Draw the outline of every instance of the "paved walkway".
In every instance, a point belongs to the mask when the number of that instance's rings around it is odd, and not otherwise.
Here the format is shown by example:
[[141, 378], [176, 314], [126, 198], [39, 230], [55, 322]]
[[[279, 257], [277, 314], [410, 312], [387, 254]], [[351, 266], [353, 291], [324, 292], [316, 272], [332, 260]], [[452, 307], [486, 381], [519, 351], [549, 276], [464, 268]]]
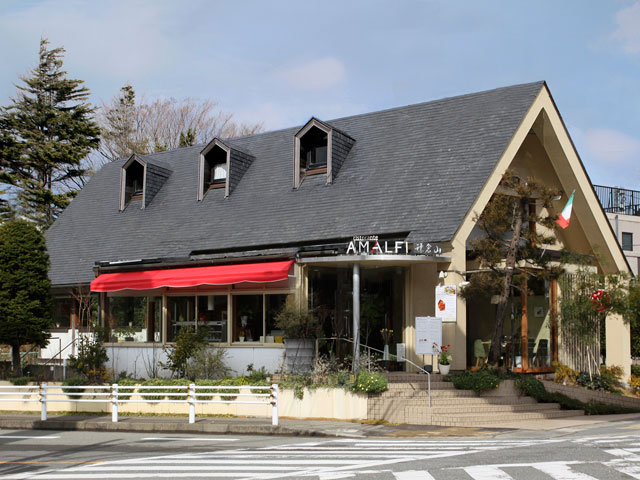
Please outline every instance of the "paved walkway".
[[414, 425], [400, 425], [372, 424], [331, 420], [303, 420], [280, 418], [280, 426], [272, 426], [270, 419], [254, 418], [202, 417], [196, 419], [196, 423], [189, 425], [187, 417], [129, 417], [121, 416], [118, 423], [111, 423], [111, 416], [50, 415], [47, 421], [42, 422], [37, 415], [0, 415], [0, 429], [16, 429], [20, 430], [37, 429], [61, 430], [122, 431], [178, 433], [205, 433], [226, 434], [311, 436], [360, 438], [367, 437], [431, 437], [492, 436], [499, 433], [512, 430], [556, 430], [568, 428], [585, 427], [622, 421], [640, 421], [640, 414], [631, 414], [600, 416], [587, 416], [539, 420], [527, 422], [489, 424], [478, 427], [449, 427]]

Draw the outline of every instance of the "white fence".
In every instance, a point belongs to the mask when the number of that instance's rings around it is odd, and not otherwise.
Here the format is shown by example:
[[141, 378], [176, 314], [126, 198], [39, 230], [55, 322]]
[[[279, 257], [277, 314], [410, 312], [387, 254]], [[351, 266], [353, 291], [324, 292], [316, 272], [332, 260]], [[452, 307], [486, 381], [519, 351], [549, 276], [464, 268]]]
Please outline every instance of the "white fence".
[[279, 389], [277, 384], [266, 386], [214, 386], [190, 384], [186, 386], [142, 385], [127, 386], [115, 384], [110, 385], [62, 386], [59, 391], [50, 391], [46, 382], [40, 385], [24, 386], [0, 386], [0, 402], [41, 402], [41, 421], [47, 420], [47, 404], [53, 402], [66, 402], [75, 403], [92, 402], [111, 402], [112, 422], [118, 422], [118, 405], [126, 403], [180, 403], [188, 405], [189, 423], [195, 423], [195, 408], [197, 404], [253, 404], [272, 405], [272, 425], [277, 426], [279, 421], [278, 414], [278, 403]]

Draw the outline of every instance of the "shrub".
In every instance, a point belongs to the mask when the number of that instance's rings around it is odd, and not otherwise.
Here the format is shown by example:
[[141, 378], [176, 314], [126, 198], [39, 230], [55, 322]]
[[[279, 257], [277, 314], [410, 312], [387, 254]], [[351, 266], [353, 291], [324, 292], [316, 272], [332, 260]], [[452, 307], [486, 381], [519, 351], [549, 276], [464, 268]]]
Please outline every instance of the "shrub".
[[369, 393], [380, 393], [386, 391], [388, 383], [386, 378], [380, 373], [376, 372], [360, 371], [352, 389], [354, 392]]
[[515, 386], [525, 395], [529, 396], [542, 403], [559, 403], [562, 409], [580, 410], [584, 410], [586, 415], [600, 415], [638, 412], [638, 410], [621, 407], [613, 405], [609, 405], [598, 402], [593, 402], [585, 403], [560, 393], [547, 392], [542, 382], [533, 377], [525, 375], [520, 375], [516, 380]]
[[640, 365], [632, 365], [631, 368], [631, 374], [637, 377], [640, 377]]
[[460, 373], [448, 375], [445, 379], [452, 382], [456, 389], [471, 390], [478, 394], [497, 388], [499, 386], [502, 375], [493, 370], [485, 369], [474, 371], [465, 371]]
[[31, 381], [31, 377], [25, 376], [27, 377], [18, 377], [10, 379], [10, 381], [13, 385], [18, 386], [22, 386], [26, 385]]
[[204, 349], [207, 345], [208, 334], [206, 328], [200, 328], [196, 331], [190, 326], [181, 327], [174, 344], [164, 346], [163, 349], [167, 357], [167, 363], [161, 363], [161, 367], [169, 369], [174, 377], [182, 378], [186, 376], [190, 361], [199, 351]]
[[321, 323], [314, 312], [305, 308], [299, 308], [292, 299], [288, 299], [285, 304], [275, 317], [275, 324], [276, 328], [283, 330], [285, 337], [291, 339], [316, 338], [320, 336], [322, 329]]
[[555, 369], [554, 376], [554, 380], [556, 383], [574, 385], [576, 381], [578, 375], [577, 371], [565, 365], [558, 362], [552, 362]]
[[[158, 394], [156, 395], [151, 395], [143, 397], [151, 401], [169, 399], [186, 399], [188, 391], [188, 380], [182, 379], [173, 380], [161, 379], [151, 379], [144, 382], [142, 385], [147, 386], [157, 386], [160, 388], [144, 389], [140, 390], [140, 393], [149, 394]], [[163, 386], [184, 386], [184, 389], [173, 389], [161, 388]], [[168, 397], [169, 393], [173, 394], [180, 393], [184, 393], [184, 396], [176, 396], [172, 395]]]
[[118, 378], [116, 382], [119, 386], [118, 393], [118, 400], [129, 400], [135, 391], [134, 387], [130, 389], [129, 388], [122, 390], [122, 394], [120, 387], [135, 386], [142, 383], [142, 381], [131, 377], [125, 376]]
[[632, 392], [636, 395], [640, 395], [640, 376], [632, 375], [631, 376], [629, 386]]
[[225, 361], [227, 354], [227, 350], [223, 348], [212, 347], [208, 348], [198, 348], [191, 358], [187, 360], [184, 372], [186, 377], [190, 379], [204, 379], [213, 380], [227, 377], [231, 373], [230, 368], [226, 365]]
[[102, 383], [106, 374], [106, 370], [104, 365], [109, 359], [107, 352], [102, 343], [106, 337], [106, 331], [102, 328], [96, 327], [93, 335], [80, 335], [77, 356], [70, 355], [69, 360], [69, 366], [73, 369], [87, 377], [84, 381], [85, 385], [89, 379], [89, 383]]
[[67, 386], [74, 386], [87, 385], [87, 379], [84, 377], [72, 377], [67, 379], [62, 382], [62, 391], [66, 394], [68, 398], [73, 399], [78, 399], [82, 397], [85, 391], [84, 389], [76, 388], [64, 388]]
[[617, 366], [607, 367], [603, 365], [600, 369], [600, 374], [594, 374], [590, 375], [586, 372], [580, 372], [576, 379], [576, 384], [592, 390], [597, 390], [615, 393], [620, 393], [619, 387], [623, 372], [622, 368]]

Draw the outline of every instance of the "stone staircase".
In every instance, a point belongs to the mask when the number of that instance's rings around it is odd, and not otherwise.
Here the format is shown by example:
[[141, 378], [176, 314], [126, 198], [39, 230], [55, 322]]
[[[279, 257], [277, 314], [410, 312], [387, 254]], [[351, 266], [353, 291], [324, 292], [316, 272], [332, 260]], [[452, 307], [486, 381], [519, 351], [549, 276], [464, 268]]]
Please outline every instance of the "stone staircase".
[[520, 395], [515, 388], [513, 380], [503, 380], [498, 388], [478, 396], [472, 391], [456, 390], [452, 383], [443, 381], [439, 374], [431, 374], [431, 408], [428, 407], [427, 386], [427, 376], [423, 375], [398, 372], [387, 373], [389, 384], [387, 391], [377, 395], [370, 395], [368, 402], [368, 419], [383, 419], [393, 423], [401, 423], [425, 425], [460, 426], [483, 426], [503, 423], [584, 415], [583, 410], [561, 410], [558, 404], [538, 403], [532, 398]]

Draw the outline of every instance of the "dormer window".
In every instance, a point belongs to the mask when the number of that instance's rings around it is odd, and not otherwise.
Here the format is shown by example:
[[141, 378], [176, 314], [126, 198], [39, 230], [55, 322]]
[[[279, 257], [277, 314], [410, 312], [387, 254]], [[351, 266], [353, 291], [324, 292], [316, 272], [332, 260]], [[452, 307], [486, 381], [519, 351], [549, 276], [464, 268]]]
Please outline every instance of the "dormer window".
[[230, 148], [226, 145], [217, 139], [213, 139], [201, 153], [200, 160], [200, 178], [198, 194], [198, 199], [202, 200], [207, 192], [211, 189], [224, 189], [226, 197], [228, 194], [228, 184], [230, 157]]
[[300, 140], [300, 168], [308, 171], [327, 167], [328, 139], [328, 134], [316, 127], [312, 127]]
[[146, 208], [160, 190], [171, 174], [171, 167], [154, 158], [140, 156], [133, 154], [122, 167], [121, 174], [120, 211], [124, 210], [131, 201], [139, 201], [140, 208]]
[[294, 148], [295, 154], [294, 171], [294, 188], [298, 188], [305, 176], [321, 174], [326, 174], [327, 178], [327, 183], [332, 183], [332, 177], [331, 171], [332, 163], [332, 141], [333, 129], [331, 126], [320, 121], [313, 117], [295, 136], [295, 141]]
[[121, 202], [120, 209], [124, 210], [128, 204], [132, 201], [138, 200], [142, 201], [144, 196], [144, 188], [145, 166], [133, 155], [123, 167], [122, 174], [122, 179]]

